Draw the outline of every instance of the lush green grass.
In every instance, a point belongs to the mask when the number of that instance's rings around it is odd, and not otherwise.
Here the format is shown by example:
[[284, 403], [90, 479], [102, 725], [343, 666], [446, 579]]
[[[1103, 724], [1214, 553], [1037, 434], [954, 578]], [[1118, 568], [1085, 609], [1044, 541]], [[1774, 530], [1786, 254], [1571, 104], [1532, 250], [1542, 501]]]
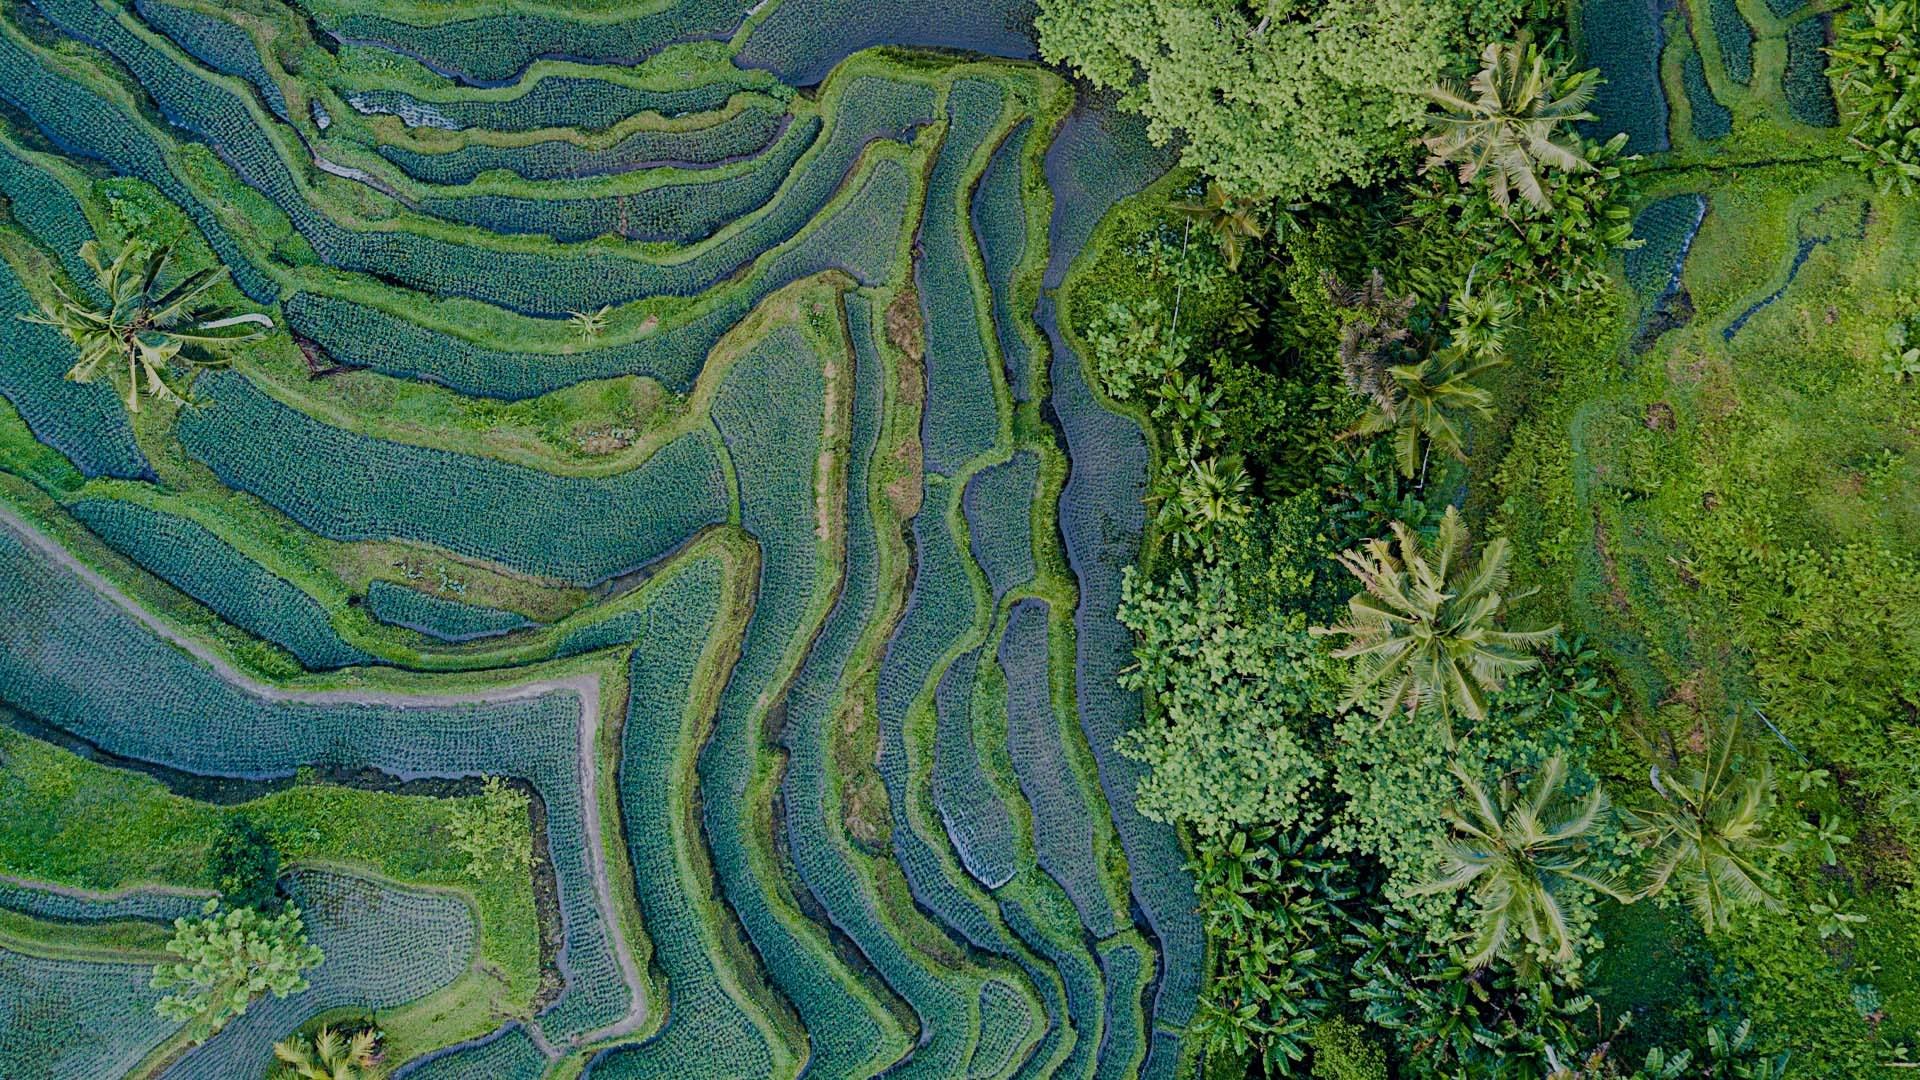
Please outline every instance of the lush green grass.
[[[1676, 1041], [1702, 1003], [1717, 1000], [1754, 1021], [1763, 1045], [1794, 1051], [1793, 1076], [1860, 1076], [1878, 1054], [1877, 1037], [1903, 1041], [1920, 1021], [1911, 976], [1911, 899], [1913, 823], [1885, 800], [1913, 787], [1891, 739], [1905, 708], [1895, 697], [1920, 649], [1911, 618], [1920, 520], [1920, 395], [1880, 367], [1885, 330], [1912, 308], [1920, 218], [1912, 202], [1879, 197], [1837, 157], [1838, 147], [1773, 126], [1752, 104], [1785, 120], [1781, 90], [1755, 83], [1754, 98], [1734, 101], [1733, 154], [1764, 146], [1809, 159], [1799, 164], [1690, 166], [1653, 159], [1641, 186], [1643, 206], [1681, 206], [1674, 196], [1703, 192], [1710, 206], [1680, 280], [1693, 315], [1636, 356], [1629, 349], [1637, 303], [1618, 302], [1614, 321], [1587, 310], [1543, 312], [1522, 329], [1501, 396], [1503, 417], [1476, 447], [1471, 504], [1518, 547], [1521, 578], [1543, 589], [1522, 610], [1564, 623], [1603, 646], [1627, 695], [1626, 734], [1678, 733], [1760, 709], [1811, 759], [1809, 766], [1752, 720], [1754, 740], [1784, 768], [1781, 827], [1840, 813], [1857, 839], [1831, 868], [1803, 855], [1781, 862], [1788, 907], [1703, 940], [1685, 910], [1616, 909], [1603, 924], [1607, 944], [1591, 982], [1605, 1012], [1638, 1016], [1632, 1046]], [[1830, 890], [1870, 919], [1854, 940], [1820, 935], [1810, 907]], [[1620, 801], [1641, 799], [1646, 765], [1625, 740], [1601, 753]], [[1757, 70], [1782, 72], [1779, 26], [1762, 23]], [[1664, 270], [1648, 264], [1645, 285]]]
[[540, 980], [539, 935], [530, 880], [512, 875], [493, 875], [477, 881], [465, 874], [466, 857], [452, 846], [448, 825], [457, 809], [478, 799], [413, 797], [306, 782], [248, 802], [225, 807], [172, 794], [156, 779], [86, 760], [8, 728], [0, 729], [0, 872], [93, 890], [113, 890], [143, 883], [215, 888], [208, 862], [209, 847], [226, 822], [243, 813], [272, 837], [285, 863], [318, 860], [360, 865], [397, 881], [453, 887], [472, 897], [481, 917], [479, 956], [498, 978], [487, 1006], [509, 1012], [525, 1009]]

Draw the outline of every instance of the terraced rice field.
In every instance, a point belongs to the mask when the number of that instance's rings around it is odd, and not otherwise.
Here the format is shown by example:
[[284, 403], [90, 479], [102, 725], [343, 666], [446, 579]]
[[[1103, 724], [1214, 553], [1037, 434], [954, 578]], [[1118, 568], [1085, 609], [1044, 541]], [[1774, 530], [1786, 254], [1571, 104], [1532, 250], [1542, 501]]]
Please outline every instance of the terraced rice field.
[[[1094, 111], [1031, 57], [1020, 0], [961, 5], [682, 0], [633, 5], [342, 0], [4, 0], [0, 5], [0, 731], [0, 784], [23, 792], [0, 848], [0, 1077], [260, 1077], [277, 1038], [374, 1013], [399, 1077], [1168, 1077], [1182, 1073], [1204, 955], [1180, 838], [1131, 808], [1137, 768], [1112, 749], [1141, 706], [1113, 682], [1127, 646], [1113, 615], [1121, 569], [1139, 555], [1148, 446], [1136, 422], [1103, 406], [1058, 326], [1055, 295], [1104, 212], [1165, 169], [1135, 128]], [[262, 1002], [201, 1045], [157, 1013], [145, 977], [169, 921], [209, 896], [202, 832], [170, 827], [117, 863], [20, 855], [66, 829], [144, 837], [152, 822], [215, 822], [240, 811], [276, 824], [282, 879], [326, 955], [306, 992]], [[91, 289], [79, 245], [170, 242], [184, 267], [225, 266], [224, 299], [273, 319], [274, 332], [194, 382], [191, 403], [126, 410], [109, 384], [64, 381], [73, 351], [57, 332], [18, 322], [61, 281]], [[532, 795], [533, 872], [476, 881], [449, 850], [448, 813], [493, 775]]]

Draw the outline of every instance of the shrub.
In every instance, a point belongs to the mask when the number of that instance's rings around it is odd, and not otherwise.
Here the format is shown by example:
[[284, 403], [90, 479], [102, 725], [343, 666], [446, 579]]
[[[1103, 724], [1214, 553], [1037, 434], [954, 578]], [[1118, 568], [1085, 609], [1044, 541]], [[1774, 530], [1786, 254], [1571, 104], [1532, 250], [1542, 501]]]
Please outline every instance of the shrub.
[[529, 796], [495, 776], [485, 778], [482, 793], [477, 803], [466, 803], [456, 808], [449, 825], [455, 847], [467, 856], [466, 873], [477, 879], [499, 874], [522, 874], [531, 866], [532, 836], [528, 826]]
[[1478, 1080], [1534, 1080], [1560, 1072], [1559, 1063], [1582, 1060], [1583, 1032], [1579, 1029], [1591, 1020], [1592, 1000], [1562, 982], [1522, 979], [1501, 962], [1476, 974], [1465, 971], [1447, 951], [1423, 942], [1411, 922], [1390, 914], [1378, 926], [1359, 924], [1346, 943], [1361, 953], [1353, 968], [1355, 1000], [1364, 1004], [1366, 1021], [1392, 1032], [1401, 1076], [1418, 1079], [1468, 1077]]
[[1632, 229], [1620, 154], [1627, 141], [1624, 134], [1586, 150], [1594, 170], [1580, 173], [1553, 172], [1544, 179], [1552, 208], [1543, 211], [1521, 203], [1508, 212], [1499, 211], [1479, 190], [1463, 185], [1452, 174], [1435, 172], [1427, 189], [1418, 192], [1411, 208], [1414, 226], [1409, 235], [1422, 253], [1414, 263], [1448, 268], [1445, 294], [1451, 294], [1471, 274], [1479, 289], [1489, 282], [1503, 282], [1514, 296], [1536, 302], [1561, 302], [1608, 289], [1612, 253], [1628, 243]]
[[1194, 866], [1201, 915], [1220, 962], [1202, 997], [1194, 1029], [1207, 1056], [1251, 1057], [1266, 1075], [1288, 1076], [1308, 1054], [1310, 1023], [1329, 1012], [1344, 966], [1333, 944], [1345, 919], [1341, 907], [1357, 895], [1344, 879], [1349, 867], [1298, 833], [1278, 834], [1270, 828], [1210, 838], [1201, 844]]
[[1315, 815], [1303, 800], [1308, 785], [1322, 774], [1320, 764], [1304, 740], [1306, 725], [1334, 711], [1341, 686], [1337, 666], [1307, 633], [1304, 614], [1285, 620], [1247, 620], [1231, 576], [1222, 568], [1211, 566], [1176, 573], [1165, 585], [1153, 583], [1130, 571], [1124, 581], [1119, 620], [1139, 637], [1133, 654], [1139, 665], [1121, 676], [1122, 688], [1148, 693], [1158, 704], [1157, 717], [1122, 740], [1121, 751], [1151, 767], [1136, 794], [1136, 808], [1152, 819], [1189, 825], [1210, 836], [1257, 824], [1311, 824]]
[[224, 901], [231, 907], [269, 911], [281, 905], [277, 890], [280, 861], [277, 845], [246, 815], [237, 815], [227, 821], [225, 828], [209, 848], [208, 862], [210, 874]]
[[1450, 41], [1462, 23], [1460, 8], [1428, 0], [1396, 0], [1383, 4], [1336, 3], [1304, 10], [1276, 5], [1281, 16], [1263, 18], [1259, 6], [1196, 0], [1174, 3], [1139, 0], [1092, 4], [1071, 0], [1042, 0], [1035, 24], [1044, 59], [1069, 65], [1096, 86], [1120, 91], [1122, 106], [1142, 113], [1157, 144], [1183, 138], [1182, 158], [1240, 194], [1310, 200], [1342, 180], [1367, 183], [1383, 176], [1404, 151], [1407, 128], [1425, 112], [1424, 92], [1443, 72]]
[[1312, 1050], [1311, 1073], [1313, 1080], [1387, 1080], [1388, 1074], [1384, 1048], [1371, 1038], [1361, 1026], [1338, 1016], [1322, 1019], [1312, 1030], [1310, 1041]]

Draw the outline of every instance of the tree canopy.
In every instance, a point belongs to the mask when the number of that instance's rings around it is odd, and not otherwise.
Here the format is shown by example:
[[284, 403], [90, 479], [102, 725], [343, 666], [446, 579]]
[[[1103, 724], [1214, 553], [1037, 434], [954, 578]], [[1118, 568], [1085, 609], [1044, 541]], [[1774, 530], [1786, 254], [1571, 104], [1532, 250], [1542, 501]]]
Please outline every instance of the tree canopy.
[[1462, 16], [1457, 6], [1438, 0], [1337, 1], [1312, 7], [1225, 0], [1041, 0], [1036, 26], [1044, 58], [1069, 65], [1098, 87], [1119, 91], [1122, 105], [1143, 115], [1156, 142], [1182, 141], [1182, 163], [1202, 169], [1234, 194], [1306, 199], [1341, 181], [1369, 182], [1381, 176], [1388, 161], [1407, 153], [1409, 135], [1428, 109], [1425, 93], [1443, 74]]
[[308, 988], [304, 972], [323, 961], [321, 950], [309, 942], [299, 911], [290, 905], [271, 919], [245, 906], [222, 911], [210, 900], [201, 918], [175, 920], [175, 935], [165, 948], [180, 960], [156, 965], [150, 985], [169, 992], [156, 1006], [164, 1018], [187, 1022], [196, 1038], [205, 1039], [246, 1010], [255, 998], [269, 992], [281, 998]]

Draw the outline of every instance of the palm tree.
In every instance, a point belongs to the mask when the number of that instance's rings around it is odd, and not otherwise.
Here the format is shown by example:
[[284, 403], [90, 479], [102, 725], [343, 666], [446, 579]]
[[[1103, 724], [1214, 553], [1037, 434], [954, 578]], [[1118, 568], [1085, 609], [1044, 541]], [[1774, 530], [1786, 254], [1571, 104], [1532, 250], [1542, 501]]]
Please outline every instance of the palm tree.
[[1230, 455], [1224, 458], [1190, 458], [1184, 475], [1179, 476], [1166, 507], [1176, 527], [1169, 531], [1175, 545], [1202, 554], [1210, 553], [1222, 530], [1245, 522], [1249, 514], [1248, 496], [1252, 483], [1238, 457]]
[[281, 1074], [292, 1080], [373, 1080], [380, 1075], [376, 1047], [381, 1035], [375, 1028], [364, 1029], [347, 1038], [329, 1027], [322, 1026], [311, 1039], [297, 1035], [274, 1045], [274, 1056], [286, 1065]]
[[1496, 801], [1481, 781], [1456, 763], [1450, 766], [1466, 797], [1447, 812], [1453, 835], [1441, 844], [1442, 865], [1437, 877], [1413, 890], [1418, 895], [1471, 889], [1477, 908], [1469, 965], [1482, 968], [1497, 956], [1508, 956], [1526, 968], [1537, 950], [1561, 966], [1575, 960], [1574, 934], [1569, 924], [1569, 908], [1582, 886], [1622, 900], [1627, 899], [1610, 879], [1587, 871], [1586, 844], [1608, 808], [1607, 796], [1597, 784], [1584, 798], [1574, 799], [1562, 789], [1567, 775], [1563, 758], [1556, 755], [1539, 769], [1523, 793], [1508, 779], [1503, 779]]
[[1494, 411], [1492, 394], [1475, 381], [1506, 362], [1502, 355], [1476, 359], [1460, 346], [1449, 346], [1414, 362], [1387, 367], [1380, 390], [1372, 397], [1369, 410], [1350, 434], [1370, 436], [1392, 431], [1396, 460], [1402, 475], [1412, 478], [1417, 472], [1423, 477], [1427, 461], [1433, 449], [1464, 461], [1464, 427], [1469, 416], [1489, 417]]
[[1735, 766], [1741, 726], [1737, 720], [1712, 734], [1703, 762], [1681, 767], [1676, 758], [1674, 771], [1664, 776], [1657, 763], [1649, 771], [1656, 802], [1649, 808], [1624, 811], [1623, 816], [1651, 846], [1647, 867], [1646, 895], [1658, 894], [1676, 879], [1707, 932], [1726, 927], [1732, 909], [1757, 904], [1778, 910], [1781, 902], [1767, 883], [1767, 874], [1756, 858], [1770, 846], [1765, 827], [1775, 802], [1774, 778], [1770, 765], [1762, 756], [1755, 771], [1745, 772]]
[[109, 264], [98, 242], [90, 239], [80, 248], [80, 256], [93, 272], [100, 292], [107, 298], [104, 306], [69, 291], [58, 279], [50, 283], [57, 299], [42, 304], [42, 313], [19, 315], [22, 320], [58, 328], [79, 350], [79, 358], [66, 377], [81, 384], [92, 381], [104, 369], [125, 362], [127, 378], [125, 401], [130, 411], [138, 412], [141, 393], [183, 405], [185, 398], [168, 382], [169, 367], [176, 361], [199, 367], [216, 366], [224, 361], [205, 352], [206, 348], [261, 338], [274, 324], [263, 314], [229, 315], [207, 303], [207, 295], [226, 275], [225, 267], [206, 268], [190, 274], [163, 292], [158, 285], [172, 253], [169, 247], [150, 249], [130, 244]]
[[1525, 34], [1517, 42], [1487, 44], [1482, 54], [1482, 67], [1469, 84], [1470, 97], [1452, 86], [1436, 86], [1428, 94], [1445, 111], [1432, 117], [1433, 133], [1421, 140], [1431, 155], [1425, 167], [1456, 163], [1461, 182], [1468, 183], [1486, 172], [1493, 204], [1504, 210], [1510, 205], [1513, 189], [1537, 209], [1550, 209], [1550, 200], [1540, 177], [1544, 167], [1579, 173], [1592, 168], [1577, 137], [1570, 137], [1560, 130], [1563, 124], [1595, 118], [1586, 109], [1596, 90], [1597, 69], [1569, 75], [1549, 75], [1544, 56]]
[[1217, 181], [1210, 181], [1204, 197], [1200, 201], [1175, 203], [1172, 207], [1211, 232], [1220, 248], [1229, 270], [1237, 270], [1243, 254], [1243, 244], [1264, 237], [1268, 228], [1261, 218], [1262, 201], [1232, 194]]
[[1510, 298], [1497, 290], [1489, 289], [1476, 296], [1469, 291], [1458, 297], [1451, 303], [1453, 322], [1450, 341], [1475, 358], [1489, 360], [1503, 356], [1505, 339], [1516, 314], [1516, 307]]
[[583, 339], [591, 340], [600, 337], [607, 328], [611, 306], [607, 305], [593, 312], [575, 311], [569, 313], [569, 321]]
[[1336, 626], [1311, 628], [1315, 635], [1343, 635], [1351, 640], [1332, 655], [1356, 661], [1344, 706], [1366, 703], [1383, 719], [1402, 709], [1411, 714], [1423, 704], [1434, 704], [1447, 719], [1457, 710], [1476, 720], [1485, 718], [1485, 692], [1498, 690], [1507, 676], [1532, 668], [1539, 662], [1525, 651], [1552, 641], [1559, 627], [1529, 632], [1503, 631], [1496, 624], [1508, 578], [1509, 545], [1504, 537], [1489, 543], [1476, 561], [1469, 561], [1470, 537], [1455, 507], [1448, 507], [1438, 527], [1438, 542], [1429, 552], [1417, 533], [1398, 520], [1393, 523], [1398, 549], [1382, 538], [1341, 554], [1338, 560], [1361, 582], [1364, 590], [1349, 599], [1349, 619]]
[[1350, 288], [1335, 275], [1328, 274], [1324, 282], [1334, 306], [1357, 313], [1345, 321], [1338, 350], [1345, 380], [1352, 393], [1369, 399], [1379, 408], [1391, 410], [1397, 402], [1389, 369], [1409, 357], [1413, 340], [1407, 324], [1416, 302], [1411, 292], [1395, 299], [1387, 289], [1383, 273], [1375, 268], [1364, 283]]

